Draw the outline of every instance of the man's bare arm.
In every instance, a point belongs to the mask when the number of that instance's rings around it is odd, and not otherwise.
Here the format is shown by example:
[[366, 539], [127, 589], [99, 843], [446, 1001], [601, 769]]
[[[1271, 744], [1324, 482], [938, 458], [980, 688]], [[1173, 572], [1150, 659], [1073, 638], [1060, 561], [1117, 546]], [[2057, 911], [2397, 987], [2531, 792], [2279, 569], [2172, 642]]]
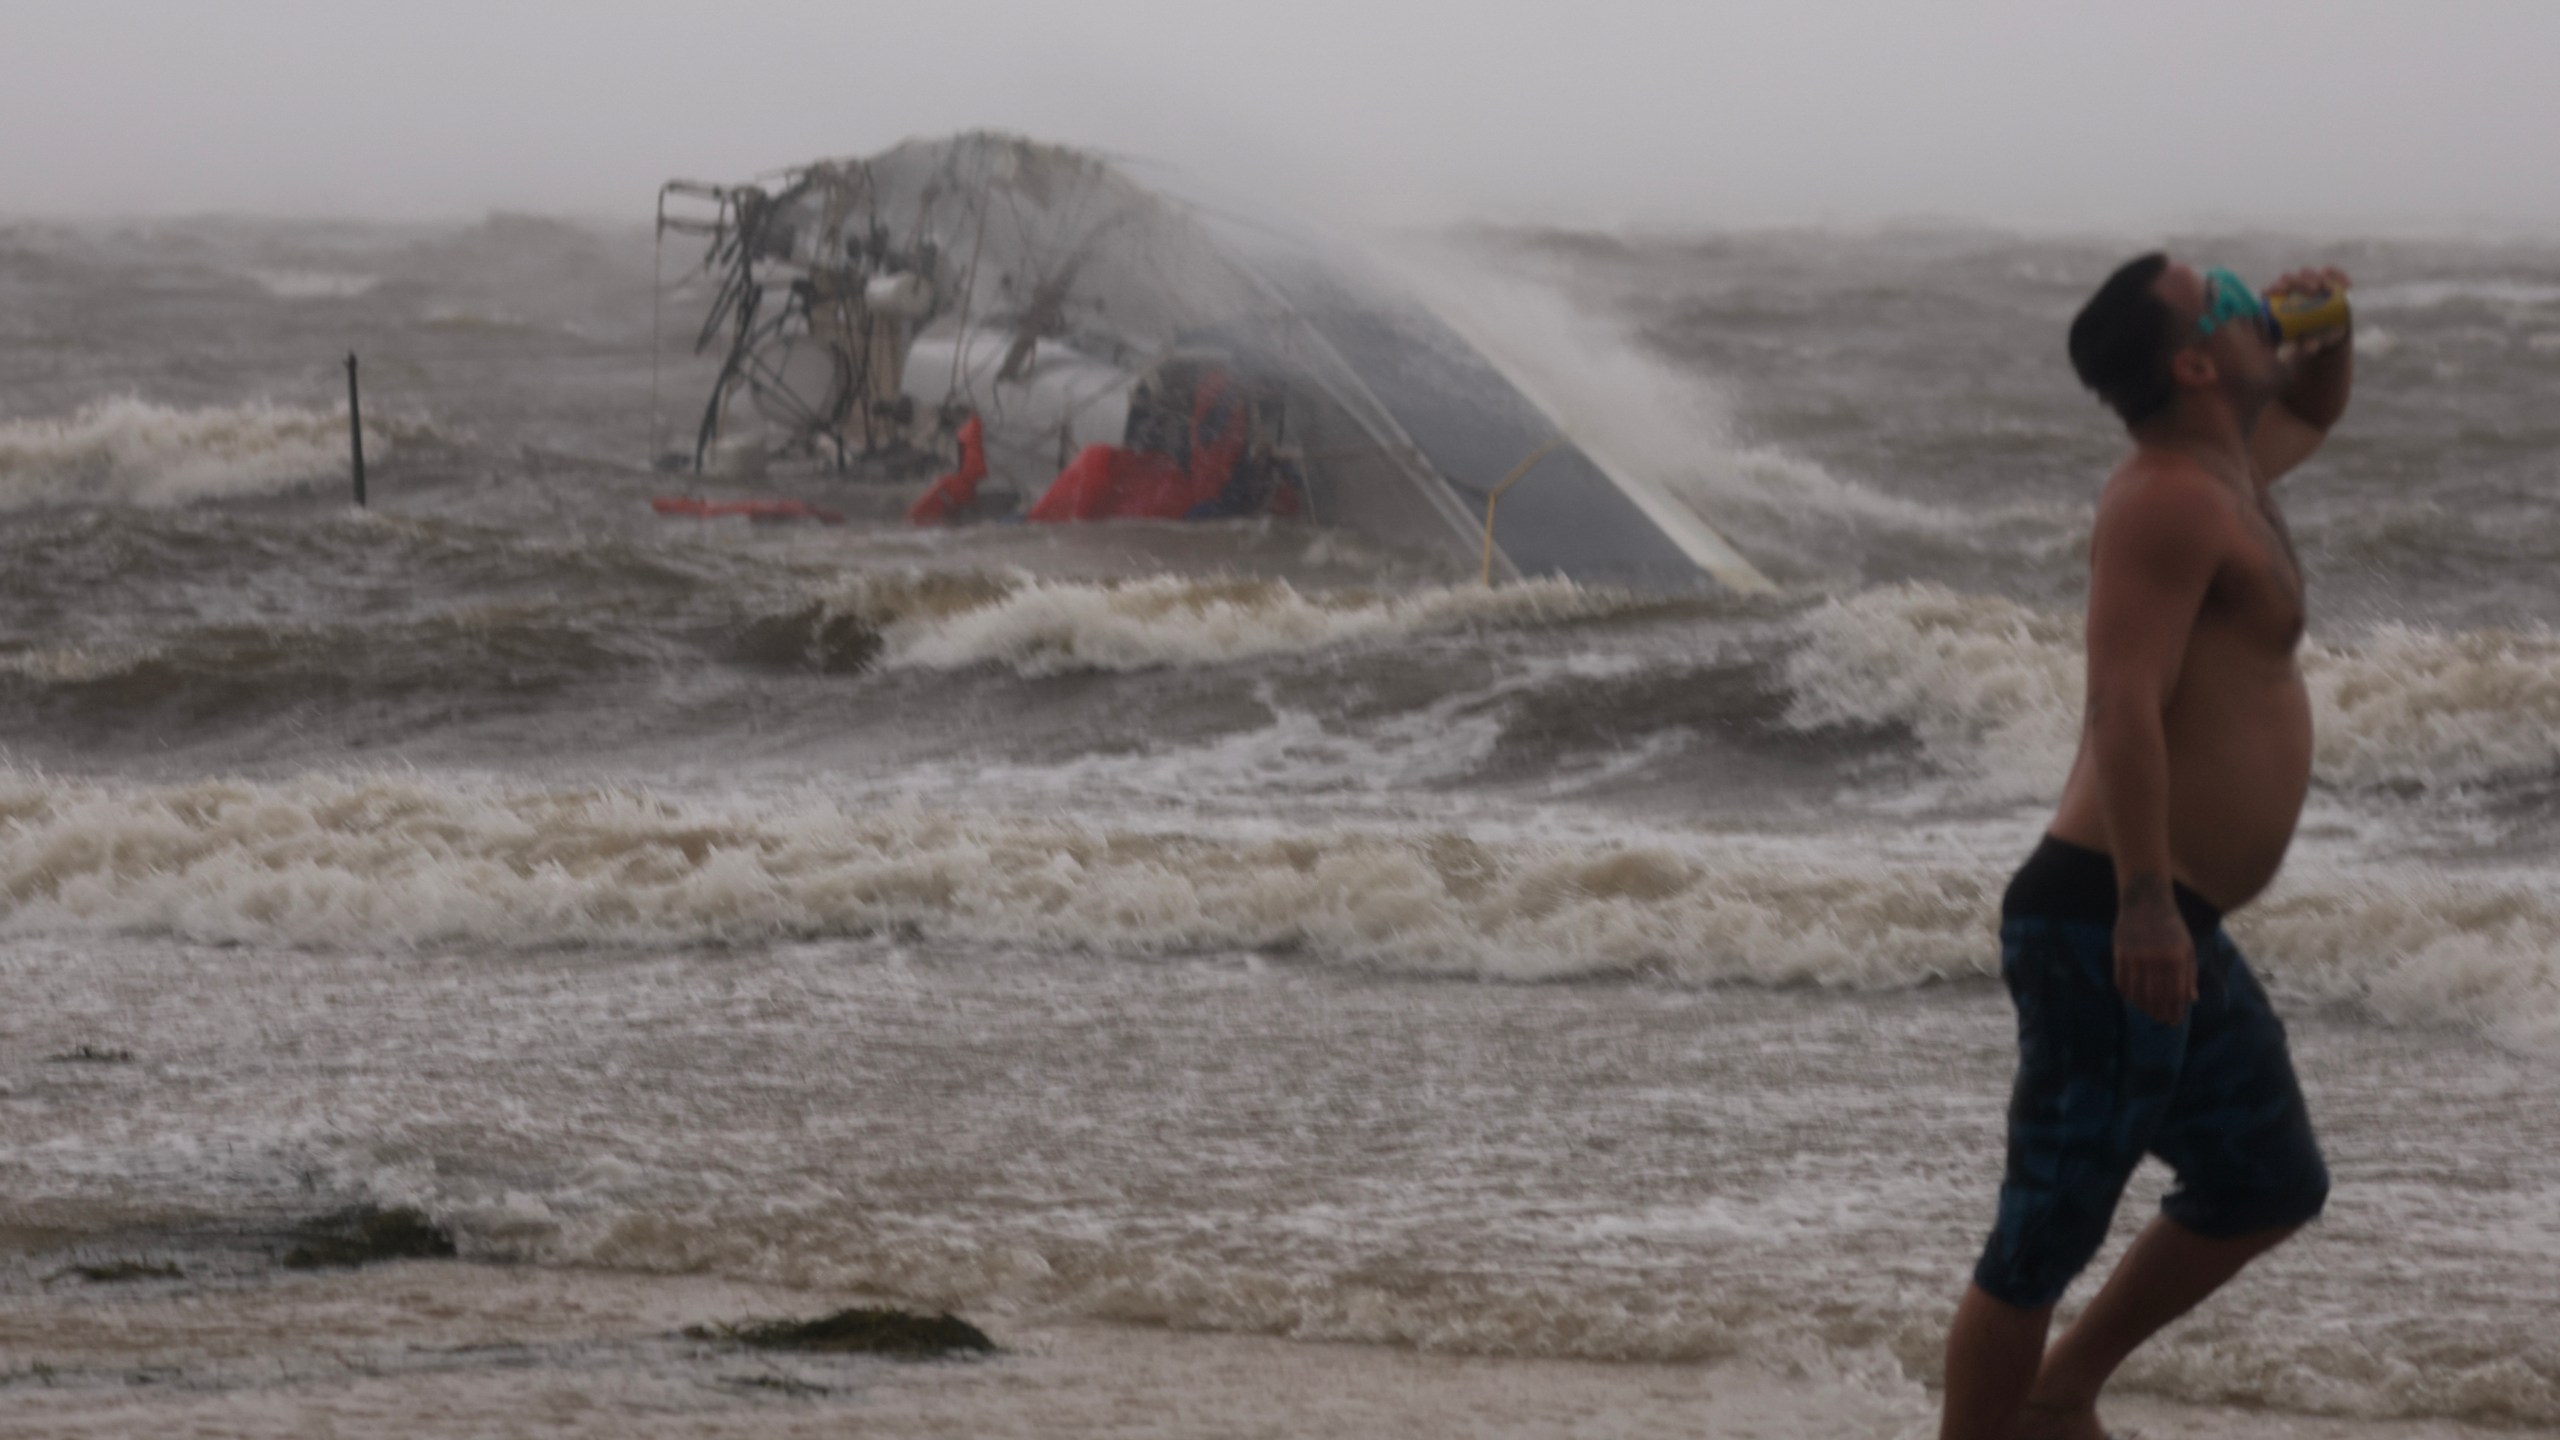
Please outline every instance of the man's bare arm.
[[2217, 482], [2200, 473], [2153, 467], [2122, 479], [2101, 509], [2092, 543], [2092, 588], [2088, 614], [2087, 726], [2100, 803], [2119, 882], [2115, 980], [2124, 997], [2162, 1023], [2176, 1023], [2195, 996], [2193, 946], [2175, 906], [2168, 825], [2170, 782], [2164, 715], [2183, 663], [2187, 641], [2218, 566], [2231, 503]]
[[[2348, 405], [2353, 381], [2353, 346], [2351, 329], [2327, 340], [2307, 343], [2305, 353], [2297, 359], [2291, 381], [2259, 420], [2251, 437], [2252, 458], [2261, 484], [2271, 484], [2302, 463], [2319, 448]], [[2269, 294], [2348, 288], [2350, 281], [2342, 271], [2329, 269], [2291, 271], [2270, 288]]]

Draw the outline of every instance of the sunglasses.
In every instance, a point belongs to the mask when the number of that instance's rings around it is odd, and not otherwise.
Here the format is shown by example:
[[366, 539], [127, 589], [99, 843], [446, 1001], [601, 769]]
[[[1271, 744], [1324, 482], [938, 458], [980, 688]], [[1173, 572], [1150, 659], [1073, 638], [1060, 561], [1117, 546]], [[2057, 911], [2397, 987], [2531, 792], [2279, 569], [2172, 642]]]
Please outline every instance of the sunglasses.
[[2197, 322], [2198, 339], [2207, 338], [2224, 325], [2236, 320], [2246, 320], [2255, 325], [2259, 334], [2271, 344], [2279, 342], [2280, 333], [2273, 315], [2267, 304], [2237, 274], [2225, 267], [2215, 267], [2206, 274], [2206, 304]]

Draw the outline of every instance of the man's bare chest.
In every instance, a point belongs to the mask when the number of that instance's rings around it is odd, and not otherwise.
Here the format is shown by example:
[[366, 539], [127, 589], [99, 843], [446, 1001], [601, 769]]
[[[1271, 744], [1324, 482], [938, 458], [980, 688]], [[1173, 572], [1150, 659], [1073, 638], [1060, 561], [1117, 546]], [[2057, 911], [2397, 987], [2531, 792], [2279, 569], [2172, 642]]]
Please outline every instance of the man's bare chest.
[[2238, 535], [2207, 604], [2213, 618], [2236, 629], [2256, 644], [2289, 655], [2301, 639], [2306, 620], [2306, 594], [2299, 562], [2286, 522], [2271, 497], [2262, 490], [2255, 496], [2233, 502]]

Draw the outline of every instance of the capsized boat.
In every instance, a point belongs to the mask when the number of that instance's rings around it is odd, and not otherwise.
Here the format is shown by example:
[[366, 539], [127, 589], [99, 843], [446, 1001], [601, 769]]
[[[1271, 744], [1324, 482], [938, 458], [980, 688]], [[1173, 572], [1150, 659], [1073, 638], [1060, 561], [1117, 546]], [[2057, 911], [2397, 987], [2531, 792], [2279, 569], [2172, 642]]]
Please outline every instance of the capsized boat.
[[1683, 501], [1587, 452], [1493, 360], [1412, 296], [1345, 251], [1136, 180], [1126, 165], [1076, 149], [987, 132], [908, 142], [867, 158], [812, 162], [750, 185], [671, 180], [659, 191], [658, 234], [702, 236], [709, 293], [694, 349], [721, 359], [688, 459], [697, 473], [737, 454], [859, 473], [920, 452], [961, 458], [915, 502], [917, 523], [947, 523], [982, 510], [980, 482], [1023, 498], [1018, 518], [1047, 521], [1282, 515], [1444, 555], [1492, 581], [1544, 575], [1652, 590], [1768, 588], [1769, 581]]

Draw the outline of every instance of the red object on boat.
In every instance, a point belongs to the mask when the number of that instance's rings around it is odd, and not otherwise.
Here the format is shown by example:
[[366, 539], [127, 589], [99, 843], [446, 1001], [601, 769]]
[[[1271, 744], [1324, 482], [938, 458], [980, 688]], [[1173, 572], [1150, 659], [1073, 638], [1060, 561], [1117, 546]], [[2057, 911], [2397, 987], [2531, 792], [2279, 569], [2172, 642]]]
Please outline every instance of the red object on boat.
[[712, 501], [696, 497], [656, 497], [651, 500], [652, 509], [660, 515], [707, 519], [740, 516], [762, 522], [796, 521], [807, 520], [831, 525], [844, 523], [844, 515], [794, 499], [762, 499], [727, 501]]
[[1181, 519], [1225, 490], [1243, 453], [1247, 436], [1245, 400], [1223, 369], [1204, 375], [1195, 391], [1187, 470], [1162, 454], [1102, 444], [1088, 446], [1061, 473], [1026, 515], [1031, 521], [1052, 523], [1120, 518]]
[[907, 516], [911, 524], [922, 526], [945, 522], [952, 511], [973, 508], [976, 502], [976, 486], [987, 474], [983, 440], [983, 427], [979, 417], [973, 412], [956, 433], [961, 454], [959, 469], [939, 477], [911, 507]]
[[1026, 517], [1035, 522], [1058, 523], [1123, 518], [1179, 518], [1188, 508], [1189, 476], [1169, 459], [1157, 453], [1101, 444], [1086, 446], [1031, 508]]

